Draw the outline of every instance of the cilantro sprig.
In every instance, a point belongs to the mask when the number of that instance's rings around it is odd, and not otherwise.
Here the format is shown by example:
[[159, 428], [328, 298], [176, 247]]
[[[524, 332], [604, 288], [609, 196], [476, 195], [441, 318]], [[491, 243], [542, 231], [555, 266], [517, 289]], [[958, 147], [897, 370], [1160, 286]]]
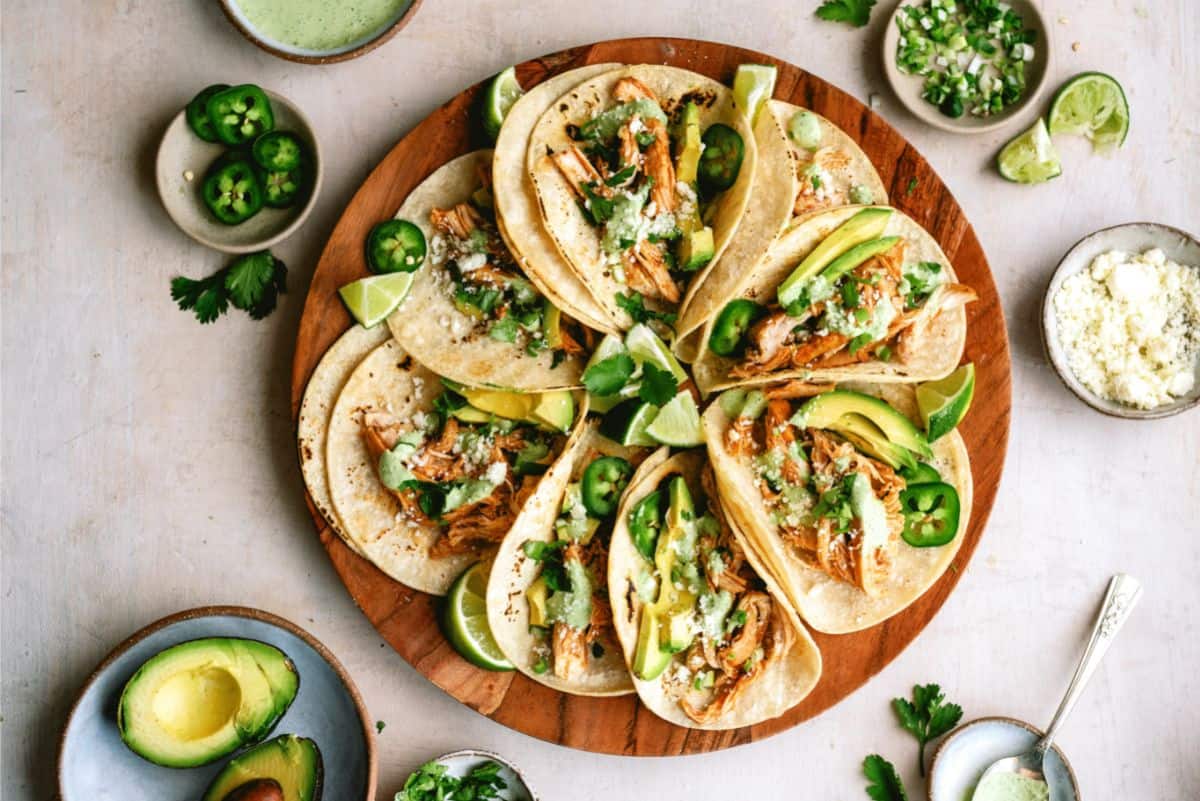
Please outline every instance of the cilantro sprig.
[[959, 705], [945, 702], [945, 697], [938, 684], [914, 685], [911, 701], [902, 697], [893, 699], [892, 706], [902, 727], [913, 735], [919, 743], [918, 755], [920, 775], [925, 776], [924, 757], [926, 744], [953, 729], [962, 717], [963, 711]]
[[675, 325], [677, 314], [656, 311], [645, 307], [643, 296], [637, 292], [632, 291], [627, 294], [619, 293], [615, 294], [614, 299], [617, 305], [624, 310], [638, 323], [660, 322], [669, 327]]
[[193, 311], [198, 321], [203, 324], [213, 322], [228, 310], [230, 305], [247, 312], [254, 320], [263, 319], [275, 309], [279, 295], [286, 292], [287, 267], [267, 250], [239, 257], [227, 267], [203, 279], [193, 279], [179, 275], [171, 280], [171, 296], [181, 310]]
[[678, 382], [674, 375], [668, 370], [660, 368], [650, 362], [644, 362], [643, 367], [643, 374], [638, 393], [639, 399], [655, 406], [661, 407], [674, 398], [678, 391]]
[[507, 788], [507, 783], [499, 776], [500, 766], [497, 762], [489, 760], [474, 767], [467, 775], [460, 778], [448, 774], [447, 766], [434, 761], [424, 764], [408, 778], [402, 790], [395, 795], [395, 801], [488, 801], [501, 798], [500, 791]]
[[866, 792], [874, 801], [908, 801], [907, 793], [893, 764], [877, 754], [872, 754], [865, 758], [863, 764], [863, 772], [869, 782]]
[[598, 396], [607, 396], [615, 394], [623, 388], [632, 376], [635, 370], [635, 363], [629, 354], [622, 352], [602, 360], [587, 368], [583, 375], [582, 380], [585, 387], [591, 394]]
[[847, 23], [856, 27], [862, 27], [868, 24], [870, 13], [878, 0], [827, 0], [816, 9], [816, 15], [823, 20]]

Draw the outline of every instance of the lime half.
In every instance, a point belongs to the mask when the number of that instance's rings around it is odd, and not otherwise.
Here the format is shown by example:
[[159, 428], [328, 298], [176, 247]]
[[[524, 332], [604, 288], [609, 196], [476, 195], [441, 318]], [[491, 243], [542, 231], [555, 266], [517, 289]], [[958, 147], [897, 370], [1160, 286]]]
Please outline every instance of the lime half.
[[628, 447], [641, 446], [653, 447], [659, 444], [646, 433], [646, 429], [658, 414], [659, 409], [652, 404], [633, 399], [622, 403], [606, 415], [601, 426], [601, 433], [620, 444]]
[[927, 433], [928, 442], [933, 442], [956, 428], [968, 411], [973, 397], [975, 382], [975, 372], [974, 365], [970, 363], [959, 368], [945, 378], [937, 381], [927, 382], [918, 386], [916, 396], [919, 412]]
[[704, 444], [704, 437], [698, 409], [692, 395], [687, 391], [681, 391], [659, 410], [657, 414], [645, 429], [645, 433], [657, 443], [678, 447], [690, 447]]
[[778, 70], [774, 65], [752, 64], [741, 64], [736, 71], [733, 86], [734, 101], [736, 106], [745, 113], [752, 127], [767, 99], [773, 95]]
[[404, 272], [395, 272], [363, 278], [339, 288], [339, 294], [354, 318], [365, 328], [372, 328], [386, 318], [405, 298], [413, 282], [414, 273]]
[[486, 596], [488, 575], [485, 562], [480, 562], [471, 566], [455, 580], [447, 596], [443, 616], [443, 629], [448, 639], [459, 654], [476, 666], [493, 671], [510, 671], [515, 668], [499, 648], [490, 630], [487, 619]]
[[661, 369], [671, 372], [677, 381], [682, 383], [688, 380], [688, 376], [679, 362], [666, 345], [647, 325], [639, 323], [635, 325], [627, 332], [624, 344], [637, 365], [647, 362], [651, 362]]
[[483, 97], [482, 119], [485, 131], [493, 141], [497, 139], [504, 119], [513, 105], [524, 93], [515, 76], [515, 68], [511, 66], [496, 75], [489, 84]]
[[1048, 118], [1049, 133], [1054, 134], [1072, 134], [1085, 136], [1092, 141], [1095, 150], [1105, 150], [1121, 146], [1128, 133], [1130, 112], [1125, 94], [1120, 84], [1110, 76], [1099, 72], [1087, 72], [1073, 78], [1060, 88], [1052, 102]]
[[1061, 163], [1052, 143], [1043, 119], [1039, 118], [1033, 126], [1007, 143], [997, 156], [997, 164], [1000, 174], [1006, 179], [1014, 182], [1027, 184], [1040, 183], [1061, 175]]

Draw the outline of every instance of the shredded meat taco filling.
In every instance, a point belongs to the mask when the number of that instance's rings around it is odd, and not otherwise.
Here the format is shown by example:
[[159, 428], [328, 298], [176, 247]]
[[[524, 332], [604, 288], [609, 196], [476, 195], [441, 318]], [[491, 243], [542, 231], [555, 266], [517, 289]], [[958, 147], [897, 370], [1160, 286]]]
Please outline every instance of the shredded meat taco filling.
[[436, 411], [420, 412], [404, 420], [385, 410], [371, 409], [360, 411], [361, 433], [369, 454], [376, 464], [381, 482], [399, 503], [402, 515], [418, 523], [436, 525], [442, 533], [430, 551], [433, 558], [476, 551], [500, 542], [560, 446], [562, 438], [526, 424], [496, 418], [485, 424], [464, 423], [451, 415], [464, 402], [448, 390], [434, 402]]
[[497, 228], [490, 200], [490, 174], [483, 170], [480, 174], [481, 188], [472, 195], [472, 200], [443, 209], [435, 208], [430, 212], [430, 223], [436, 232], [431, 242], [434, 263], [442, 265], [446, 275], [445, 288], [458, 311], [472, 319], [481, 331], [494, 340], [511, 343], [530, 357], [547, 350], [553, 351], [555, 360], [587, 353], [593, 345], [591, 332], [560, 312], [522, 275]]
[[[703, 499], [708, 508], [683, 515], [680, 530], [672, 531], [667, 523], [657, 537], [668, 537], [667, 553], [658, 549], [653, 562], [645, 560], [630, 595], [630, 607], [642, 614], [675, 614], [666, 622], [673, 640], [681, 629], [689, 639], [660, 677], [666, 690], [690, 719], [704, 725], [720, 720], [775, 661], [785, 656], [796, 638], [786, 614], [748, 561], [721, 507], [711, 466], [706, 465], [701, 476]], [[671, 609], [662, 610], [664, 580], [671, 582]], [[671, 561], [670, 576], [661, 575], [665, 557]]]
[[887, 362], [896, 356], [902, 360], [938, 314], [976, 300], [976, 293], [966, 285], [948, 282], [941, 264], [931, 261], [905, 264], [905, 243], [903, 239], [889, 250], [870, 258], [832, 282], [814, 279], [802, 294], [801, 300], [785, 309], [776, 305], [768, 308], [748, 329], [743, 357], [729, 373], [736, 378], [747, 378], [785, 370], [837, 368], [873, 359]]

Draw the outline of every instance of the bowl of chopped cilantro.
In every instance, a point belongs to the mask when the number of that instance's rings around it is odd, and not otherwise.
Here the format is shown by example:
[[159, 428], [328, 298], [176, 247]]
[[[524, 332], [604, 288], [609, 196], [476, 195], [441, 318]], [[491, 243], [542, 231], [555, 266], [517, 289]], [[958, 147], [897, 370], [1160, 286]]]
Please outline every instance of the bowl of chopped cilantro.
[[497, 754], [485, 750], [467, 749], [447, 754], [425, 763], [410, 775], [402, 788], [395, 796], [395, 801], [449, 801], [459, 799], [481, 801], [537, 801], [537, 797], [514, 764]]
[[883, 64], [890, 83], [903, 104], [920, 119], [940, 129], [957, 133], [977, 133], [996, 129], [1008, 123], [1035, 100], [1046, 82], [1052, 51], [1049, 29], [1036, 5], [1027, 0], [907, 0], [894, 11], [883, 39]]

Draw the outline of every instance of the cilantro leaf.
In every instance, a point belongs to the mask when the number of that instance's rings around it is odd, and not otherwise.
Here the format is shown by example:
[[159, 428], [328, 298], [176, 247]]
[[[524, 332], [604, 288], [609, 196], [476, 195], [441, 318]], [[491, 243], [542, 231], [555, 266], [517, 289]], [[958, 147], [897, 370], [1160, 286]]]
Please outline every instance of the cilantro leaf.
[[499, 776], [500, 766], [494, 761], [488, 760], [474, 767], [467, 775], [460, 778], [448, 774], [446, 766], [436, 762], [428, 762], [407, 778], [403, 789], [395, 795], [395, 801], [488, 801], [501, 798], [500, 791], [507, 788], [507, 783]]
[[274, 258], [267, 250], [242, 256], [235, 260], [227, 269], [224, 282], [230, 300], [235, 307], [247, 311], [251, 310], [261, 302], [267, 289], [271, 286], [274, 276]]
[[375, 724], [376, 730], [377, 728], [377, 733], [381, 733], [386, 726], [386, 722], [381, 720], [377, 720]]
[[848, 23], [856, 27], [862, 27], [867, 25], [871, 11], [878, 0], [827, 0], [816, 10], [816, 15], [823, 20]]
[[660, 312], [645, 307], [643, 296], [635, 291], [628, 294], [617, 293], [614, 297], [615, 302], [633, 318], [635, 322], [642, 323], [657, 321], [661, 322], [668, 326], [673, 326], [678, 316], [672, 313]]
[[514, 316], [509, 315], [491, 325], [488, 333], [490, 338], [494, 340], [509, 343], [515, 342], [518, 331], [518, 321]]
[[927, 743], [948, 732], [956, 726], [963, 714], [960, 705], [945, 703], [945, 697], [938, 684], [914, 685], [911, 700], [900, 698], [893, 699], [892, 706], [902, 727], [916, 738], [919, 744], [919, 767], [921, 775], [925, 776], [924, 757], [925, 747]]
[[866, 791], [869, 797], [875, 801], [908, 801], [906, 791], [894, 766], [880, 755], [874, 754], [865, 758], [863, 764], [863, 772], [869, 782]]
[[638, 395], [641, 400], [656, 406], [661, 407], [674, 398], [678, 391], [678, 382], [673, 374], [668, 370], [662, 369], [650, 362], [644, 362], [643, 367], [643, 375]]
[[227, 267], [206, 278], [197, 280], [178, 275], [171, 282], [171, 296], [182, 310], [191, 310], [202, 324], [212, 322], [225, 313], [230, 305], [245, 311], [254, 319], [263, 319], [275, 309], [279, 294], [286, 292], [287, 267], [267, 250], [240, 257]]
[[593, 365], [586, 370], [582, 379], [584, 385], [591, 394], [599, 396], [606, 396], [615, 394], [626, 385], [634, 372], [635, 366], [631, 357], [626, 353], [618, 353]]
[[192, 310], [200, 323], [206, 324], [214, 321], [228, 309], [228, 298], [225, 292], [222, 272], [201, 280], [196, 280], [181, 276], [171, 279], [171, 295], [181, 310]]

